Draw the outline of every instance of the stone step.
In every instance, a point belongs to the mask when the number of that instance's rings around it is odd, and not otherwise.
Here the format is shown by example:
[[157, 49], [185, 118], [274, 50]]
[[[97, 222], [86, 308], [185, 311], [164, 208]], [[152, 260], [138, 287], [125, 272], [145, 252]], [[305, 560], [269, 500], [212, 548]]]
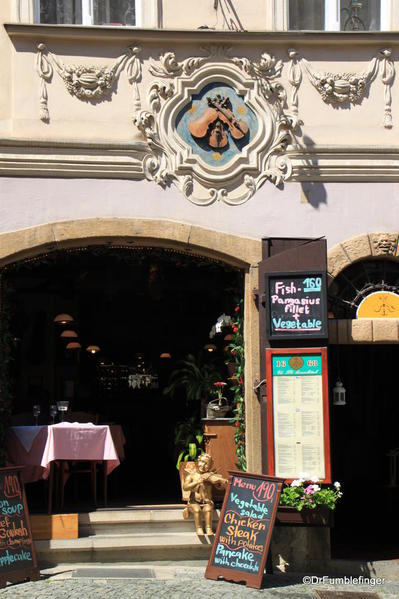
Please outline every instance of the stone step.
[[194, 530], [190, 532], [170, 532], [152, 534], [148, 532], [144, 533], [110, 535], [96, 535], [75, 539], [40, 541], [34, 542], [38, 559], [41, 565], [53, 566], [60, 563], [77, 562], [100, 562], [104, 563], [118, 561], [125, 562], [159, 560], [177, 560], [208, 559], [214, 537], [205, 536], [199, 539]]
[[[155, 507], [152, 509], [133, 506], [122, 510], [112, 509], [79, 514], [79, 537], [96, 536], [108, 536], [136, 534], [145, 534], [154, 535], [158, 534], [191, 533], [194, 531], [193, 517], [184, 520], [183, 515], [184, 503], [180, 506], [176, 507]], [[216, 527], [220, 510], [216, 510], [214, 514], [214, 530]]]

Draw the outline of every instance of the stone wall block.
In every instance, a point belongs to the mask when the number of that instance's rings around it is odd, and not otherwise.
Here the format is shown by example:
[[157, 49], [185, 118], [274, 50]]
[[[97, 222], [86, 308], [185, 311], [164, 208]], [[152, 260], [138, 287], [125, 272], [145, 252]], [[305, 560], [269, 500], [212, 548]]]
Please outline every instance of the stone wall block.
[[398, 251], [398, 234], [392, 233], [371, 233], [370, 236], [372, 255], [380, 257], [383, 256], [396, 256]]
[[373, 325], [371, 319], [360, 319], [358, 320], [354, 319], [348, 321], [348, 343], [372, 343], [373, 339]]
[[399, 319], [372, 319], [373, 333], [373, 342], [380, 343], [395, 343], [399, 341], [398, 328]]
[[370, 242], [368, 235], [359, 235], [343, 242], [341, 244], [350, 260], [354, 262], [358, 261], [362, 259], [369, 258], [372, 254]]
[[336, 245], [328, 254], [328, 272], [332, 277], [336, 277], [344, 268], [350, 265], [350, 260], [341, 245]]

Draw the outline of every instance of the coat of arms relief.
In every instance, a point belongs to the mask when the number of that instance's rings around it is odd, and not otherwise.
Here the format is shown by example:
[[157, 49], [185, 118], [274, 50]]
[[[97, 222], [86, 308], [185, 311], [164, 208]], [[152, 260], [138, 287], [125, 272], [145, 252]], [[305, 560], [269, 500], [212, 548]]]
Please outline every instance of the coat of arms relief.
[[150, 151], [144, 160], [144, 171], [147, 178], [163, 186], [174, 183], [190, 201], [202, 206], [220, 200], [233, 205], [246, 202], [267, 179], [278, 186], [291, 175], [290, 159], [284, 153], [293, 139], [294, 117], [284, 112], [285, 91], [278, 81], [283, 64], [267, 53], [262, 54], [258, 62], [243, 58], [229, 57], [227, 48], [209, 48], [203, 56], [177, 61], [174, 53], [166, 53], [157, 61], [152, 61], [150, 72], [155, 78], [148, 92], [149, 109], [137, 112], [134, 122], [146, 138]]

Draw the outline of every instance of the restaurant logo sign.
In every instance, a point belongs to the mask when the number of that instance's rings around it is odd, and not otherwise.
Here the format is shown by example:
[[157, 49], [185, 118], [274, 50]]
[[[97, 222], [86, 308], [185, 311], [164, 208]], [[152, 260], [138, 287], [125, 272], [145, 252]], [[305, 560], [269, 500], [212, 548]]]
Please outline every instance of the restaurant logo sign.
[[328, 330], [326, 296], [326, 281], [324, 272], [305, 272], [307, 273], [279, 274], [266, 275], [267, 319], [267, 334], [269, 339], [304, 338], [310, 337], [321, 338], [328, 336]]
[[148, 151], [143, 158], [143, 170], [146, 178], [164, 187], [174, 183], [188, 200], [198, 205], [207, 205], [219, 201], [233, 205], [244, 203], [268, 180], [279, 186], [292, 175], [292, 166], [285, 149], [293, 142], [293, 131], [297, 124], [296, 116], [286, 113], [286, 92], [280, 81], [283, 63], [264, 51], [257, 60], [230, 55], [230, 49], [222, 46], [210, 46], [202, 50], [202, 54], [178, 61], [174, 52], [167, 52], [155, 60], [150, 61], [149, 74], [155, 78], [149, 84], [147, 97], [148, 107], [135, 113], [134, 122], [147, 141]]
[[366, 297], [362, 301], [359, 305], [356, 314], [357, 319], [366, 318], [370, 319], [379, 318], [399, 318], [399, 295], [395, 293], [387, 291], [380, 291], [371, 293]]

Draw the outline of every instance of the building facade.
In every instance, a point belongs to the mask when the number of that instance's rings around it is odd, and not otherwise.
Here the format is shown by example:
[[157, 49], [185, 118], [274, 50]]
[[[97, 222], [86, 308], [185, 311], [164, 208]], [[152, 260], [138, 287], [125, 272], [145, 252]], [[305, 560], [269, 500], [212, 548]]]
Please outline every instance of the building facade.
[[[254, 301], [266, 239], [288, 238], [313, 240], [323, 238], [327, 241], [327, 277], [330, 291], [329, 314], [330, 391], [339, 373], [347, 388], [348, 404], [357, 396], [348, 418], [330, 404], [333, 477], [335, 464], [344, 472], [345, 450], [350, 451], [356, 466], [351, 473], [362, 485], [371, 467], [389, 484], [389, 451], [396, 447], [389, 421], [398, 413], [386, 395], [377, 402], [386, 375], [381, 362], [393, 363], [399, 336], [398, 321], [386, 314], [358, 319], [355, 312], [369, 292], [398, 291], [399, 221], [398, 192], [398, 86], [395, 67], [398, 48], [399, 10], [394, 0], [370, 0], [355, 10], [351, 2], [315, 0], [310, 11], [294, 0], [209, 0], [200, 3], [189, 0], [130, 0], [126, 2], [6, 0], [0, 4], [2, 59], [0, 169], [0, 257], [2, 266], [64, 249], [96, 245], [111, 247], [159, 247], [215, 259], [244, 272], [246, 454], [249, 471], [268, 472], [264, 454], [266, 392], [255, 390], [262, 378], [264, 356], [259, 316], [263, 304]], [[360, 454], [364, 442], [375, 444], [373, 464]], [[364, 383], [365, 371], [374, 368], [375, 382]], [[361, 403], [371, 384], [374, 395]], [[383, 435], [389, 436], [389, 445], [382, 444]]]

